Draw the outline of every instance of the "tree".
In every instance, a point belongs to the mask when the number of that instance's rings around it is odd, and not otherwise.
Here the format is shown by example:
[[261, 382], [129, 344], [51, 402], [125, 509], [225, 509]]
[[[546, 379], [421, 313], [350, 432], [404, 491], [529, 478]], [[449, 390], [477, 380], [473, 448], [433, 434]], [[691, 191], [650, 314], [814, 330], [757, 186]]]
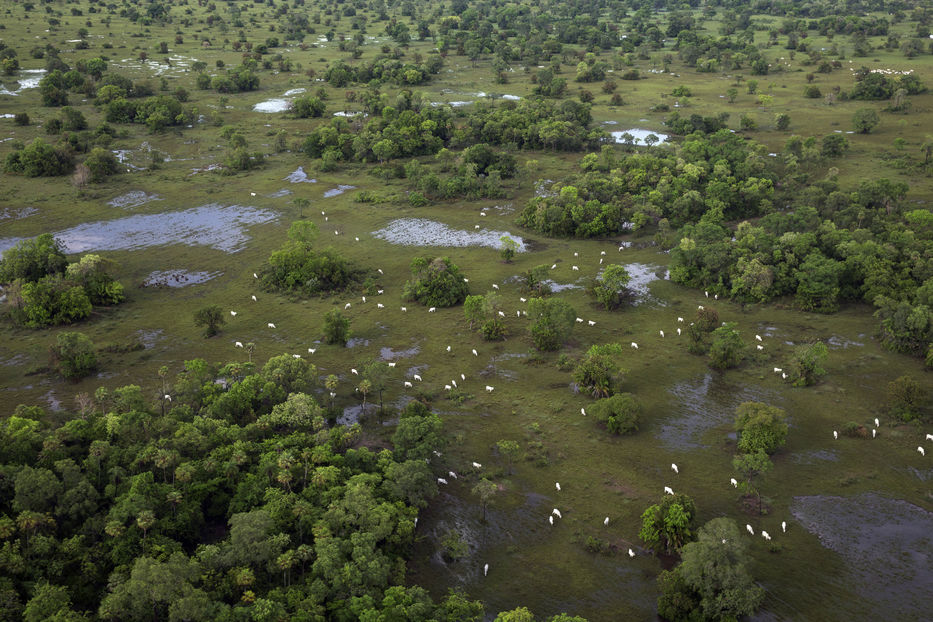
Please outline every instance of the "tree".
[[528, 314], [532, 322], [529, 330], [536, 348], [543, 351], [559, 350], [565, 340], [569, 338], [574, 326], [576, 314], [572, 306], [564, 300], [557, 298], [531, 298], [528, 303]]
[[682, 563], [672, 571], [663, 571], [658, 580], [662, 594], [658, 601], [658, 613], [668, 620], [731, 620], [754, 614], [764, 597], [764, 589], [756, 585], [747, 568], [749, 561], [746, 542], [733, 520], [723, 517], [713, 519], [698, 530], [697, 541], [685, 545], [681, 551]]
[[887, 389], [887, 397], [889, 412], [903, 421], [908, 422], [920, 418], [926, 405], [926, 392], [921, 384], [911, 376], [901, 376], [888, 384]]
[[499, 453], [505, 457], [507, 462], [507, 472], [511, 474], [514, 460], [520, 455], [521, 451], [520, 445], [517, 441], [504, 439], [497, 441], [496, 445]]
[[74, 160], [71, 150], [65, 145], [53, 146], [46, 143], [37, 137], [33, 142], [24, 148], [8, 153], [3, 166], [4, 173], [21, 174], [27, 177], [50, 177], [68, 174], [74, 169]]
[[615, 362], [614, 357], [622, 355], [622, 347], [618, 344], [593, 345], [584, 356], [573, 372], [573, 378], [581, 390], [588, 392], [595, 398], [604, 398], [614, 393], [615, 387], [618, 382], [617, 376], [625, 371]]
[[830, 134], [822, 138], [821, 143], [821, 150], [820, 152], [823, 157], [841, 157], [849, 148], [849, 143], [845, 136], [838, 134]]
[[602, 273], [593, 283], [588, 292], [600, 302], [608, 311], [620, 306], [628, 291], [627, 286], [631, 278], [625, 267], [620, 264], [611, 264], [604, 269]]
[[796, 293], [796, 302], [803, 310], [821, 313], [832, 313], [838, 309], [838, 297], [840, 290], [840, 279], [845, 269], [845, 264], [827, 257], [818, 251], [812, 251], [801, 264], [797, 272], [798, 282]]
[[119, 173], [122, 170], [114, 154], [107, 150], [100, 147], [94, 147], [84, 161], [84, 165], [87, 166], [90, 173], [90, 178], [92, 182], [100, 182], [105, 180], [108, 176]]
[[596, 420], [605, 424], [608, 431], [613, 434], [622, 435], [632, 434], [638, 430], [641, 414], [643, 410], [642, 404], [631, 393], [621, 393], [599, 400], [590, 407], [590, 413]]
[[325, 342], [329, 344], [337, 344], [345, 347], [350, 337], [350, 320], [344, 317], [338, 308], [334, 308], [325, 315], [323, 329]]
[[517, 242], [508, 235], [502, 235], [499, 240], [501, 245], [500, 250], [500, 255], [506, 263], [510, 263], [516, 252], [519, 246]]
[[815, 385], [826, 372], [824, 365], [828, 355], [828, 347], [822, 342], [818, 341], [814, 343], [798, 346], [790, 362], [787, 366], [789, 381], [796, 387]]
[[196, 326], [204, 326], [204, 337], [209, 338], [214, 336], [219, 333], [220, 328], [224, 325], [226, 321], [221, 307], [215, 304], [203, 307], [196, 311], [194, 315], [194, 322]]
[[26, 605], [23, 615], [23, 622], [78, 622], [87, 618], [74, 612], [71, 608], [71, 601], [66, 587], [53, 585], [48, 583], [40, 583], [34, 589], [32, 597]]
[[785, 412], [780, 408], [760, 402], [743, 402], [736, 408], [735, 427], [740, 436], [737, 445], [740, 450], [745, 453], [756, 453], [761, 451], [771, 455], [785, 444], [788, 429]]
[[647, 508], [642, 515], [642, 527], [638, 535], [648, 547], [670, 554], [692, 539], [696, 513], [696, 507], [694, 501], [689, 496], [680, 493], [673, 495], [665, 495], [661, 502]]
[[879, 116], [875, 110], [871, 108], [859, 108], [854, 114], [852, 118], [853, 127], [857, 133], [868, 134], [879, 124], [880, 120]]
[[733, 467], [739, 474], [742, 479], [741, 487], [744, 493], [756, 495], [758, 502], [759, 515], [762, 511], [762, 504], [761, 495], [757, 485], [757, 479], [772, 468], [773, 464], [765, 451], [758, 450], [752, 453], [745, 453], [735, 456], [733, 460]]
[[468, 286], [459, 268], [446, 257], [430, 259], [426, 257], [415, 257], [410, 264], [412, 279], [406, 282], [403, 292], [403, 297], [407, 300], [413, 300], [430, 307], [448, 307], [460, 304], [464, 301], [469, 292]]
[[93, 344], [87, 336], [79, 332], [62, 332], [56, 338], [56, 344], [49, 347], [51, 365], [66, 379], [76, 381], [91, 374], [97, 367], [97, 360]]
[[390, 373], [392, 368], [384, 361], [380, 360], [373, 360], [362, 369], [361, 377], [370, 383], [370, 390], [375, 392], [379, 395], [380, 411], [383, 411], [383, 393], [386, 388]]
[[786, 113], [780, 113], [775, 116], [775, 128], [779, 131], [784, 131], [788, 129], [790, 122], [790, 116]]
[[709, 353], [711, 367], [722, 370], [738, 366], [744, 355], [745, 345], [738, 332], [734, 322], [730, 322], [712, 331], [712, 342]]
[[0, 262], [0, 283], [10, 283], [18, 279], [29, 282], [33, 282], [51, 274], [59, 274], [64, 272], [68, 263], [64, 253], [62, 243], [50, 234], [46, 233], [32, 239], [22, 240], [11, 248], [3, 252]]
[[472, 493], [478, 497], [479, 497], [483, 513], [483, 520], [485, 523], [486, 517], [486, 512], [487, 508], [494, 498], [499, 489], [498, 485], [484, 477], [472, 488]]

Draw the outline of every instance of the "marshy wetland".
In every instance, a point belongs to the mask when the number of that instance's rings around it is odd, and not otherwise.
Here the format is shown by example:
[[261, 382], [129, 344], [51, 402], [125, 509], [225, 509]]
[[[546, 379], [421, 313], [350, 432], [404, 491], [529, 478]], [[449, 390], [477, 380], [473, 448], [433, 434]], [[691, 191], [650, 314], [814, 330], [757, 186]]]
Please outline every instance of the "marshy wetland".
[[[933, 310], [933, 218], [930, 214], [933, 95], [927, 91], [864, 101], [842, 96], [873, 75], [912, 76], [933, 87], [927, 9], [916, 3], [851, 16], [851, 28], [827, 24], [835, 9], [792, 3], [813, 13], [799, 19], [779, 8], [641, 9], [627, 2], [585, 3], [574, 12], [560, 4], [298, 2], [105, 5], [83, 1], [37, 5], [0, 1], [0, 59], [17, 58], [0, 77], [0, 161], [41, 140], [71, 153], [67, 174], [29, 177], [22, 158], [0, 175], [0, 252], [50, 232], [72, 263], [88, 253], [107, 259], [126, 296], [120, 304], [99, 304], [79, 323], [29, 328], [6, 316], [22, 292], [5, 282], [0, 340], [0, 463], [0, 584], [7, 620], [34, 619], [52, 583], [88, 619], [361, 619], [366, 611], [388, 611], [387, 586], [421, 587], [438, 604], [453, 590], [483, 607], [446, 618], [414, 607], [384, 619], [486, 619], [524, 606], [542, 621], [563, 613], [593, 621], [658, 619], [659, 575], [679, 562], [642, 539], [643, 513], [671, 488], [697, 504], [692, 531], [721, 516], [739, 525], [745, 568], [763, 593], [753, 620], [924, 620], [933, 594], [933, 458], [930, 360]], [[424, 305], [404, 295], [415, 257], [446, 257], [460, 269], [470, 295], [491, 295], [504, 339], [487, 341], [460, 305]], [[331, 250], [359, 273], [334, 293], [275, 287], [270, 262], [302, 221], [314, 223], [313, 251]], [[735, 486], [736, 408], [744, 402], [763, 402], [786, 412], [786, 441], [751, 487]], [[613, 435], [594, 413], [596, 400], [572, 372], [594, 345], [617, 344], [612, 392], [632, 394], [642, 407], [637, 432]], [[528, 274], [540, 267], [551, 298], [570, 304], [575, 322], [556, 352], [534, 347]], [[738, 364], [718, 370], [706, 353], [691, 353], [691, 330], [707, 309], [742, 339]], [[76, 331], [91, 339], [98, 359], [93, 373], [70, 382], [55, 372], [50, 350], [60, 335]], [[112, 119], [109, 84], [132, 102], [175, 97], [180, 118], [131, 123]], [[95, 87], [61, 87], [86, 127], [52, 131], [65, 114], [39, 82], [61, 65]], [[896, 351], [869, 290], [912, 307], [911, 347]], [[811, 386], [793, 386], [786, 376], [802, 347], [826, 344], [825, 373]], [[622, 265], [629, 277], [619, 307], [609, 311], [587, 292], [610, 265]], [[423, 402], [444, 426], [438, 436], [401, 437], [414, 402]], [[808, 272], [835, 277], [834, 311], [797, 282]], [[891, 384], [911, 377], [920, 400], [912, 418], [893, 407]], [[95, 148], [114, 156], [116, 169], [96, 180], [77, 175]], [[327, 343], [325, 316], [336, 308], [350, 323], [346, 345]], [[194, 313], [215, 304], [223, 311], [218, 334], [206, 339]], [[144, 589], [161, 575], [182, 577], [162, 600]], [[853, 131], [852, 116], [868, 107], [881, 118], [868, 132]], [[290, 412], [279, 406], [290, 392], [310, 394], [315, 405]], [[672, 113], [711, 126], [697, 135], [679, 131]], [[523, 118], [543, 124], [535, 139], [517, 130]], [[839, 267], [803, 260], [815, 247]], [[213, 78], [244, 80], [239, 91]], [[737, 41], [717, 50], [707, 37]]]

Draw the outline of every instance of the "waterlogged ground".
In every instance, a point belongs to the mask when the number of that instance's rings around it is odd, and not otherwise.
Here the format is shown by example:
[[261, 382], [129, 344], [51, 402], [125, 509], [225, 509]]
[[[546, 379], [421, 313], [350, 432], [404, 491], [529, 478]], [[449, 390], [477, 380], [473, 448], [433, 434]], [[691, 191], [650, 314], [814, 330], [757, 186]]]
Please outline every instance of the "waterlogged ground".
[[[55, 237], [61, 241], [66, 253], [82, 253], [92, 251], [114, 251], [139, 250], [150, 247], [180, 244], [194, 246], [205, 246], [226, 252], [235, 252], [243, 248], [250, 238], [247, 232], [249, 226], [271, 222], [278, 216], [270, 210], [238, 205], [209, 204], [186, 210], [156, 214], [141, 214], [113, 220], [87, 223], [54, 233]], [[0, 252], [18, 243], [18, 238], [0, 238]]]
[[472, 231], [455, 229], [439, 222], [421, 218], [407, 218], [395, 220], [381, 230], [373, 232], [373, 236], [391, 243], [406, 246], [468, 247], [479, 246], [497, 249], [501, 248], [501, 238], [507, 235], [517, 242], [517, 252], [525, 252], [525, 244], [521, 237], [506, 231], [492, 231], [481, 229]]
[[808, 531], [818, 538], [821, 545], [839, 555], [845, 562], [846, 572], [836, 580], [852, 585], [858, 593], [856, 619], [885, 619], [916, 620], [929, 619], [929, 606], [933, 581], [933, 513], [905, 501], [869, 493], [850, 498], [819, 495], [795, 497], [791, 508], [794, 518]]

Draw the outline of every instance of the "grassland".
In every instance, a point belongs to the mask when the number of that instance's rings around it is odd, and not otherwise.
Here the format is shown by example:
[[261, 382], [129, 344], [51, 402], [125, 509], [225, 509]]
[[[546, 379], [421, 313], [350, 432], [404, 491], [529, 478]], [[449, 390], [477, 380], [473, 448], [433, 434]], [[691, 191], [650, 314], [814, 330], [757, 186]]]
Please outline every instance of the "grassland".
[[[580, 154], [519, 153], [519, 161], [538, 160], [534, 173], [505, 183], [509, 198], [495, 201], [451, 201], [414, 209], [401, 199], [364, 204], [353, 201], [357, 190], [404, 198], [407, 184], [374, 176], [367, 165], [346, 165], [327, 173], [293, 148], [307, 131], [321, 122], [253, 111], [253, 105], [298, 88], [326, 91], [327, 114], [360, 108], [345, 93], [305, 74], [345, 55], [334, 41], [276, 49], [295, 64], [294, 72], [262, 71], [259, 91], [226, 96], [195, 89], [192, 72], [166, 66], [156, 44], [182, 33], [183, 43], [169, 44], [170, 55], [234, 66], [240, 59], [219, 32], [176, 24], [139, 26], [115, 15], [108, 27], [82, 3], [48, 5], [58, 11], [83, 6], [84, 16], [66, 16], [49, 32], [39, 13], [9, 2], [1, 4], [3, 42], [19, 50], [23, 69], [41, 69], [45, 61], [28, 58], [27, 49], [50, 42], [69, 60], [106, 54], [115, 72], [158, 86], [161, 69], [170, 89], [184, 85], [205, 122], [159, 134], [123, 124], [111, 148], [129, 150], [138, 169], [77, 189], [67, 177], [41, 180], [0, 176], [0, 214], [32, 206], [33, 215], [0, 220], [0, 238], [25, 237], [133, 215], [155, 215], [210, 204], [251, 206], [276, 212], [276, 220], [247, 228], [248, 241], [234, 253], [186, 243], [104, 253], [118, 262], [129, 300], [121, 306], [100, 310], [78, 328], [99, 345], [146, 342], [143, 350], [105, 355], [101, 375], [71, 385], [40, 372], [57, 329], [37, 331], [0, 325], [0, 376], [5, 414], [19, 403], [47, 405], [70, 418], [77, 394], [140, 383], [155, 400], [162, 365], [177, 373], [185, 360], [229, 361], [247, 358], [232, 342], [255, 342], [254, 361], [283, 353], [299, 353], [316, 363], [321, 376], [339, 375], [338, 404], [357, 406], [350, 369], [380, 356], [383, 349], [418, 351], [400, 362], [385, 399], [390, 404], [414, 395], [430, 397], [453, 441], [443, 460], [461, 477], [450, 483], [423, 516], [408, 578], [438, 594], [460, 586], [495, 612], [524, 604], [543, 616], [566, 611], [595, 620], [654, 619], [659, 560], [639, 547], [640, 514], [669, 485], [695, 497], [702, 521], [725, 515], [775, 535], [773, 545], [755, 538], [753, 572], [767, 591], [764, 618], [828, 620], [885, 618], [892, 609], [908, 620], [930, 596], [929, 587], [908, 594], [900, 604], [876, 598], [877, 590], [895, 591], [897, 571], [929, 577], [929, 569], [876, 552], [881, 588], [852, 573], [853, 559], [829, 547], [794, 518], [795, 498], [812, 495], [849, 497], [875, 493], [923, 507], [929, 525], [931, 466], [915, 449], [923, 437], [920, 427], [898, 425], [886, 415], [885, 387], [907, 373], [931, 385], [918, 360], [882, 349], [869, 306], [852, 305], [831, 316], [802, 313], [788, 304], [738, 305], [657, 279], [635, 307], [607, 313], [574, 288], [559, 294], [596, 326], [577, 325], [564, 353], [575, 358], [595, 343], [639, 343], [624, 355], [624, 388], [645, 403], [646, 421], [635, 437], [612, 438], [579, 411], [592, 400], [572, 391], [570, 374], [557, 368], [557, 356], [532, 351], [515, 276], [537, 265], [557, 263], [551, 278], [565, 285], [596, 274], [604, 250], [606, 261], [656, 266], [662, 276], [668, 261], [647, 236], [585, 241], [547, 239], [519, 229], [513, 222], [539, 179], [559, 180], [575, 167]], [[611, 131], [637, 127], [662, 132], [667, 113], [650, 111], [681, 84], [693, 91], [682, 113], [730, 114], [730, 128], [746, 113], [759, 123], [748, 135], [778, 153], [789, 135], [818, 136], [851, 129], [850, 117], [864, 102], [827, 103], [801, 97], [812, 68], [777, 46], [765, 52], [783, 71], [760, 77], [746, 75], [734, 104], [725, 98], [737, 72], [702, 74], [675, 61], [661, 74], [663, 50], [635, 63], [646, 79], [618, 82], [625, 105], [613, 106], [594, 84], [593, 118]], [[363, 302], [357, 294], [297, 301], [257, 290], [254, 275], [298, 216], [295, 198], [310, 199], [307, 215], [319, 225], [321, 246], [332, 246], [360, 266], [384, 271], [377, 284], [385, 293]], [[865, 178], [890, 177], [910, 184], [908, 202], [923, 207], [933, 194], [930, 177], [891, 167], [894, 158], [922, 161], [920, 147], [933, 127], [933, 93], [914, 96], [909, 114], [881, 113], [881, 124], [869, 135], [850, 135], [850, 154], [833, 163], [844, 188]], [[461, 307], [431, 313], [400, 298], [412, 256], [425, 253], [449, 256], [465, 271], [473, 294], [500, 285], [510, 338], [490, 344], [468, 329]], [[784, 407], [792, 421], [788, 442], [761, 486], [769, 509], [763, 517], [747, 512], [731, 485], [732, 408], [748, 398]], [[429, 218], [469, 232], [476, 226], [520, 234], [532, 248], [507, 265], [492, 248], [416, 248], [388, 244], [372, 234], [401, 217]], [[762, 333], [765, 347], [732, 372], [713, 372], [675, 336], [678, 315], [691, 319], [697, 306], [713, 303], [723, 321], [735, 321], [747, 343]], [[496, 84], [491, 59], [449, 55], [439, 76], [419, 89], [436, 102], [482, 99], [476, 93], [530, 96], [532, 68], [515, 61], [506, 84]], [[842, 57], [843, 68], [814, 78], [824, 92], [853, 85], [850, 66], [913, 72], [933, 86], [933, 60], [877, 49], [865, 58]], [[793, 345], [817, 339], [831, 343], [827, 378], [815, 388], [792, 389], [770, 370], [787, 362]], [[10, 138], [29, 144], [59, 110], [42, 106], [35, 88], [0, 97], [0, 114], [28, 111], [33, 124], [15, 128], [12, 119], [0, 119], [0, 159], [10, 150]], [[232, 175], [196, 171], [224, 159], [221, 125], [237, 127], [252, 148], [269, 154], [261, 169]], [[319, 346], [324, 312], [349, 302], [354, 347]], [[209, 303], [238, 311], [216, 338], [204, 340], [190, 318], [194, 310]], [[218, 275], [202, 284], [179, 288], [142, 287], [152, 271], [203, 271]], [[486, 522], [470, 489], [478, 477], [473, 460], [502, 487]], [[439, 540], [449, 530], [458, 531], [471, 547], [467, 559], [448, 564], [439, 558]], [[875, 416], [883, 421], [876, 441], [832, 437], [848, 420], [869, 426]], [[270, 7], [254, 4], [248, 11], [257, 21], [244, 29], [251, 41], [273, 36]], [[500, 439], [517, 440], [525, 454], [511, 473], [494, 447]], [[376, 58], [383, 41], [382, 23], [371, 21], [361, 60]], [[107, 201], [141, 189], [160, 198], [132, 208], [111, 207]], [[372, 415], [363, 418], [368, 437], [386, 439], [391, 422]], [[443, 385], [464, 373], [462, 405], [445, 399]], [[89, 101], [73, 101], [94, 128], [103, 116]], [[766, 108], [745, 89], [749, 78], [774, 99]], [[584, 550], [587, 535], [612, 545], [605, 555]], [[289, 183], [285, 178], [300, 165], [317, 183]], [[788, 131], [773, 130], [774, 115], [784, 111], [792, 117]], [[287, 131], [289, 151], [272, 153], [273, 136]], [[434, 43], [413, 40], [404, 54], [429, 53]], [[411, 392], [401, 384], [413, 372], [425, 377]], [[70, 49], [82, 26], [90, 49]], [[814, 36], [813, 45], [828, 48], [843, 39]], [[325, 191], [351, 184], [358, 189], [325, 199]], [[545, 520], [553, 506], [565, 516], [553, 528]], [[149, 149], [171, 157], [152, 167]], [[778, 17], [754, 16], [761, 26], [777, 25]], [[141, 50], [160, 65], [138, 63]], [[348, 17], [334, 28], [351, 35]], [[702, 23], [712, 33], [720, 26], [715, 19]], [[911, 541], [929, 550], [928, 538]], [[842, 546], [857, 544], [850, 532]]]

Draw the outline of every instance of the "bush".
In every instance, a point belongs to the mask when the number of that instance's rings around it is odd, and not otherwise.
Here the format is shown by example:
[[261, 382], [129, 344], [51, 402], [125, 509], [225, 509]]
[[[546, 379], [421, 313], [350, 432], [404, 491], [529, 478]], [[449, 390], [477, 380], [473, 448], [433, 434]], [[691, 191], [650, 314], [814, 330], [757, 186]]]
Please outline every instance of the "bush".
[[485, 341], [500, 341], [505, 339], [507, 333], [506, 332], [505, 326], [498, 318], [494, 318], [482, 323], [480, 331]]
[[290, 107], [290, 112], [298, 118], [312, 118], [321, 117], [326, 109], [326, 104], [316, 97], [310, 96], [304, 97], [300, 97], [293, 101]]
[[306, 296], [343, 289], [360, 280], [361, 274], [359, 270], [354, 269], [348, 261], [331, 248], [318, 252], [312, 251], [312, 242], [317, 233], [317, 228], [312, 221], [299, 220], [292, 223], [288, 232], [289, 239], [281, 248], [270, 255], [268, 268], [263, 270], [261, 279], [264, 286], [270, 289]]
[[205, 338], [209, 338], [219, 333], [220, 327], [226, 322], [222, 309], [219, 305], [209, 305], [196, 311], [194, 315], [194, 322], [196, 326], [202, 326], [205, 328], [204, 333]]
[[595, 416], [596, 420], [606, 425], [607, 431], [617, 435], [628, 435], [638, 431], [643, 407], [641, 403], [631, 393], [621, 393], [597, 401], [590, 409], [590, 414]]
[[425, 257], [418, 257], [413, 259], [410, 266], [413, 278], [405, 283], [403, 296], [406, 300], [419, 302], [423, 305], [433, 307], [448, 307], [460, 304], [464, 301], [469, 292], [467, 284], [459, 268], [446, 257], [430, 259]]
[[66, 379], [76, 381], [91, 374], [97, 367], [97, 360], [93, 344], [87, 336], [79, 332], [63, 332], [57, 336], [55, 345], [49, 347], [51, 366], [57, 370]]
[[921, 384], [910, 376], [902, 376], [888, 384], [887, 393], [889, 412], [901, 420], [907, 422], [921, 418], [926, 402], [926, 392]]
[[728, 323], [713, 331], [712, 336], [713, 340], [709, 350], [710, 366], [722, 370], [738, 366], [744, 355], [745, 345], [735, 327], [736, 323]]
[[587, 289], [587, 293], [598, 300], [607, 310], [618, 308], [629, 293], [627, 286], [631, 278], [624, 266], [620, 264], [613, 264], [606, 267], [599, 278], [595, 279]]
[[30, 145], [21, 150], [15, 151], [8, 154], [3, 167], [4, 172], [23, 175], [27, 177], [54, 176], [69, 174], [74, 168], [73, 158], [69, 150], [63, 147], [54, 147], [37, 138]]
[[25, 281], [34, 281], [51, 274], [59, 274], [64, 272], [68, 263], [63, 250], [62, 243], [50, 234], [46, 233], [32, 239], [23, 240], [3, 253], [0, 262], [0, 283], [10, 283], [17, 279]]
[[16, 113], [14, 117], [14, 121], [15, 125], [20, 126], [28, 126], [30, 123], [30, 118], [27, 112], [22, 112], [20, 113]]
[[581, 390], [589, 393], [594, 397], [607, 397], [613, 393], [618, 382], [618, 375], [624, 371], [616, 363], [613, 357], [623, 354], [621, 347], [617, 344], [608, 344], [600, 346], [596, 344], [590, 348], [573, 372], [573, 378]]
[[804, 90], [804, 97], [814, 99], [822, 98], [822, 94], [818, 86], [813, 85], [807, 85]]
[[338, 344], [345, 347], [350, 337], [350, 323], [349, 319], [344, 317], [338, 308], [334, 308], [324, 316], [324, 339], [327, 344]]
[[90, 173], [90, 178], [92, 182], [99, 182], [104, 181], [108, 176], [122, 172], [121, 168], [114, 154], [107, 150], [99, 147], [95, 147], [84, 161], [84, 165], [87, 166]]
[[53, 325], [68, 324], [88, 318], [92, 310], [91, 302], [83, 288], [67, 281], [59, 274], [53, 274], [42, 278], [34, 282], [25, 282], [17, 281], [10, 290], [11, 318], [15, 322], [31, 328], [37, 328]]
[[735, 429], [740, 435], [737, 445], [740, 451], [753, 454], [762, 451], [768, 454], [772, 454], [785, 445], [788, 428], [785, 418], [785, 413], [782, 409], [759, 402], [745, 402], [736, 407]]
[[528, 303], [528, 316], [533, 321], [529, 329], [534, 344], [537, 349], [544, 351], [552, 351], [560, 349], [563, 343], [571, 334], [575, 321], [576, 314], [572, 306], [563, 299], [553, 299], [531, 298]]
[[811, 344], [798, 347], [791, 361], [788, 365], [788, 377], [793, 386], [809, 386], [817, 383], [822, 376], [827, 373], [823, 367], [828, 355], [828, 348], [823, 342], [817, 342]]

